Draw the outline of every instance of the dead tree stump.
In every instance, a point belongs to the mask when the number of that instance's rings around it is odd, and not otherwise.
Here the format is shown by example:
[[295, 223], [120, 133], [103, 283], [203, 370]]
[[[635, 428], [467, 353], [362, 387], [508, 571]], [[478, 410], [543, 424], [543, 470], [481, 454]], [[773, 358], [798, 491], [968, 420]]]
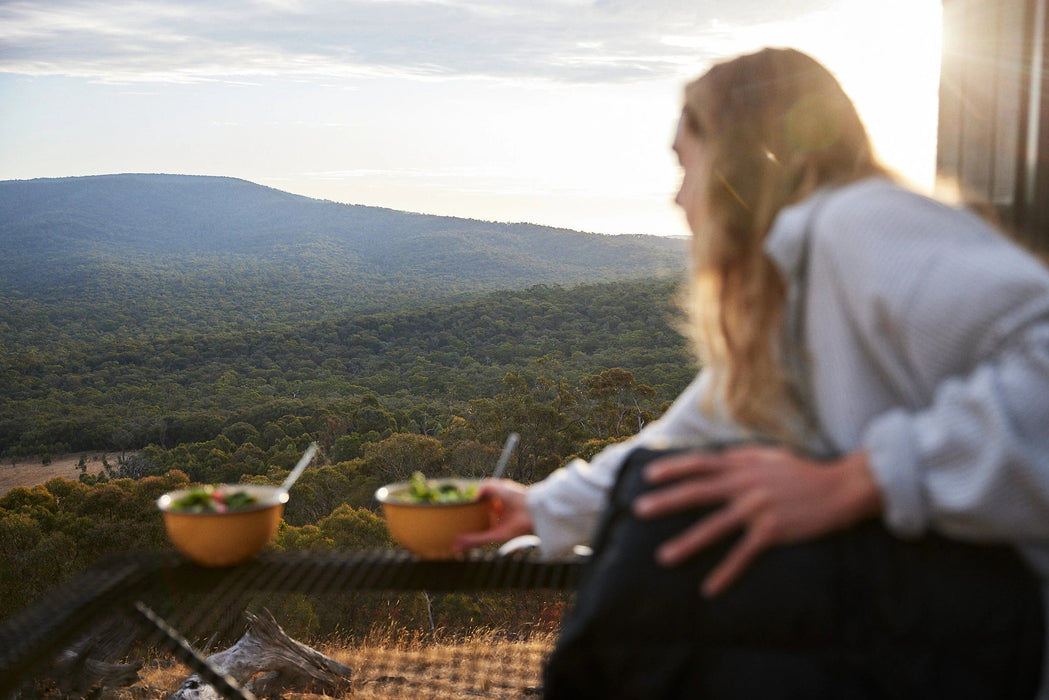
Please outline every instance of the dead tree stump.
[[[206, 657], [208, 661], [258, 697], [278, 696], [288, 690], [332, 691], [349, 684], [352, 670], [308, 646], [289, 637], [267, 610], [265, 617], [245, 612], [248, 622], [247, 631], [231, 648]], [[197, 675], [193, 674], [187, 678], [172, 696], [172, 700], [219, 700], [219, 695]]]

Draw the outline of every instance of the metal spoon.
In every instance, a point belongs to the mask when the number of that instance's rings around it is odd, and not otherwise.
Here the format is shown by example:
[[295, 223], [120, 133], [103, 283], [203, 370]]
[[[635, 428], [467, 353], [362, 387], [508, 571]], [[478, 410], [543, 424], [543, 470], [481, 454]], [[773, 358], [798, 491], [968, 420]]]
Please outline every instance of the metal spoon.
[[299, 461], [282, 484], [279, 493], [281, 494], [280, 499], [282, 502], [286, 502], [288, 497], [287, 495], [292, 485], [296, 482], [315, 455], [317, 451], [318, 447], [316, 443], [311, 443]]
[[493, 478], [497, 479], [501, 478], [506, 468], [510, 456], [520, 437], [515, 431], [509, 435], [505, 443], [500, 457], [497, 463], [494, 473]]

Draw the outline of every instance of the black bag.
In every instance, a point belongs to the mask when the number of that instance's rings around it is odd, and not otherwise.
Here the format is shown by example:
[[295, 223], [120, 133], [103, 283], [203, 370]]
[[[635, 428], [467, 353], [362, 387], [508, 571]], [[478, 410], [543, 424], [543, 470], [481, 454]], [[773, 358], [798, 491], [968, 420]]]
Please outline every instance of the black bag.
[[594, 545], [593, 556], [544, 673], [544, 694], [547, 699], [610, 698], [852, 699], [1033, 698], [1040, 682], [1044, 640], [1042, 603], [1038, 579], [1010, 547], [961, 543], [933, 535], [914, 541], [895, 538], [875, 521], [811, 542], [766, 550], [726, 592], [710, 600], [700, 595], [700, 582], [733, 544], [730, 538], [676, 568], [663, 568], [652, 559], [656, 546], [703, 515], [703, 509], [647, 522], [632, 517], [631, 504], [648, 487], [641, 478], [642, 466], [663, 453], [640, 449], [631, 454], [620, 473]]

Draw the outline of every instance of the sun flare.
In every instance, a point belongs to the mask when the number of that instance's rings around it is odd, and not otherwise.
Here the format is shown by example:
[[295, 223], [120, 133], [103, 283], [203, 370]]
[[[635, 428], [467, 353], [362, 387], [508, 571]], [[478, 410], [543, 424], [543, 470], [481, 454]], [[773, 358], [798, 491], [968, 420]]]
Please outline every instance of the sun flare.
[[[878, 153], [887, 165], [919, 187], [931, 188], [935, 177], [936, 123], [942, 26], [942, 8], [940, 0], [885, 0], [875, 3], [840, 0], [826, 12], [826, 25], [812, 27], [823, 36], [810, 38], [821, 52], [814, 51], [834, 72], [854, 101], [867, 126]], [[854, 28], [863, 27], [866, 35], [859, 40], [854, 31], [832, 31], [837, 22]]]
[[828, 2], [822, 10], [800, 16], [793, 21], [758, 24], [732, 36], [740, 51], [753, 50], [766, 46], [790, 46], [806, 52], [822, 62], [835, 74], [856, 105], [870, 133], [878, 154], [889, 167], [918, 187], [931, 189], [935, 178], [936, 128], [942, 25], [942, 5], [940, 0], [837, 0]]

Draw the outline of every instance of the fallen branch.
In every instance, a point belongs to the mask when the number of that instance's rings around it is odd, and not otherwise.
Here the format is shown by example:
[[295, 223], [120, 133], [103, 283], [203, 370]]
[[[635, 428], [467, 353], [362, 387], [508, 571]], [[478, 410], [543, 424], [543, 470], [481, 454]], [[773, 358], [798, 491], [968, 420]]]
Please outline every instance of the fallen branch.
[[[308, 646], [289, 637], [267, 610], [265, 618], [246, 611], [248, 626], [243, 636], [230, 648], [206, 657], [208, 661], [257, 696], [277, 695], [288, 690], [330, 691], [349, 684], [352, 670]], [[186, 679], [172, 697], [176, 700], [218, 700], [218, 694], [195, 673]]]

